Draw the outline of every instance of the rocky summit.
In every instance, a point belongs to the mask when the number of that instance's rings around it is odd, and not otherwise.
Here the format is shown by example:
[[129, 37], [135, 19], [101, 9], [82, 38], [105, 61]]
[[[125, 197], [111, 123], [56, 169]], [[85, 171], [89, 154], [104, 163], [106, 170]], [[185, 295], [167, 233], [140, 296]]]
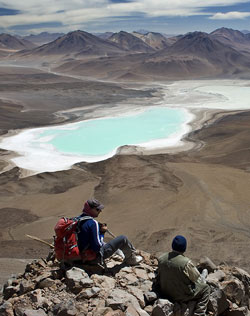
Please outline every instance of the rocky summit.
[[[35, 260], [27, 265], [24, 273], [13, 277], [8, 280], [2, 289], [0, 311], [0, 316], [43, 316], [47, 315], [70, 316], [80, 315], [85, 316], [144, 316], [148, 315], [159, 316], [192, 315], [195, 302], [189, 302], [189, 304], [174, 304], [168, 300], [157, 297], [156, 293], [152, 291], [152, 287], [157, 266], [157, 259], [148, 253], [139, 251], [144, 260], [139, 265], [131, 267], [123, 264], [119, 256], [114, 256], [106, 261], [106, 267], [85, 265], [64, 268], [51, 255], [46, 259]], [[206, 268], [209, 272], [206, 281], [211, 286], [211, 294], [208, 306], [207, 315], [242, 316], [250, 314], [250, 275], [242, 269], [223, 264], [216, 266], [207, 258], [203, 258], [197, 266], [199, 270]]]

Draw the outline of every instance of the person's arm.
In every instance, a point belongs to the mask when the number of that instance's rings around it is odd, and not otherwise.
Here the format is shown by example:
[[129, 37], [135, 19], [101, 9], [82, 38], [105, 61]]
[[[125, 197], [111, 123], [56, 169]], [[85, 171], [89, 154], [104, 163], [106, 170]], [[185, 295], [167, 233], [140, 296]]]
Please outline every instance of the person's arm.
[[184, 272], [187, 277], [193, 282], [197, 282], [198, 280], [201, 276], [198, 270], [194, 265], [190, 259], [186, 265], [184, 269]]
[[99, 252], [100, 249], [102, 245], [103, 245], [101, 239], [100, 241], [100, 236], [99, 225], [97, 221], [96, 220], [92, 220], [89, 224], [90, 224], [89, 229], [90, 227], [90, 248], [96, 252]]

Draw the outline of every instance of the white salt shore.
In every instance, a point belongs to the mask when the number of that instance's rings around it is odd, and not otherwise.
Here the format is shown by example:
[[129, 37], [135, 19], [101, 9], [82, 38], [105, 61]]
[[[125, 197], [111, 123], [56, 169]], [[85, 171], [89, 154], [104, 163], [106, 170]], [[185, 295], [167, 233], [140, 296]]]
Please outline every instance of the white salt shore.
[[[0, 148], [7, 149], [15, 152], [19, 154], [11, 159], [14, 164], [23, 169], [30, 170], [32, 174], [48, 171], [56, 171], [70, 169], [74, 163], [83, 161], [92, 162], [104, 160], [116, 154], [128, 154], [134, 152], [145, 154], [173, 152], [174, 151], [191, 149], [195, 144], [183, 141], [184, 136], [193, 129], [200, 127], [209, 117], [212, 113], [220, 111], [232, 111], [250, 109], [250, 82], [239, 80], [194, 80], [192, 81], [180, 81], [169, 84], [164, 84], [160, 83], [159, 86], [164, 92], [163, 100], [158, 104], [153, 107], [162, 106], [169, 108], [181, 108], [186, 109], [187, 113], [184, 123], [179, 132], [166, 139], [158, 139], [135, 146], [123, 148], [115, 148], [106, 155], [98, 156], [89, 156], [64, 154], [54, 149], [52, 145], [46, 143], [47, 139], [41, 140], [39, 147], [31, 143], [35, 135], [41, 132], [42, 128], [24, 130], [15, 135], [3, 137], [0, 143]], [[138, 108], [138, 103], [133, 110], [138, 111], [142, 111], [146, 109], [143, 105]], [[106, 114], [101, 114], [106, 117], [112, 116], [112, 112], [108, 108]], [[74, 128], [75, 123], [71, 123], [67, 128]], [[98, 113], [92, 113], [93, 116], [98, 116]]]

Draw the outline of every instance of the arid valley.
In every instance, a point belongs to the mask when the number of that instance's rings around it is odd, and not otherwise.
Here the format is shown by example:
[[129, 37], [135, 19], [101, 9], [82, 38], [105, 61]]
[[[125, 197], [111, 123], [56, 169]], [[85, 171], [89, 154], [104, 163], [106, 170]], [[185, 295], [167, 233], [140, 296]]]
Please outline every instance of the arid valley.
[[[131, 146], [122, 147], [115, 156], [105, 160], [91, 163], [78, 162], [69, 169], [51, 172], [33, 173], [17, 166], [10, 160], [19, 155], [13, 150], [0, 149], [0, 271], [0, 284], [11, 274], [22, 271], [27, 259], [45, 257], [49, 250], [47, 246], [25, 237], [29, 234], [51, 242], [54, 234], [53, 227], [60, 216], [74, 216], [80, 214], [85, 200], [94, 196], [106, 206], [99, 220], [106, 222], [115, 235], [126, 234], [136, 247], [158, 255], [169, 249], [172, 238], [178, 233], [188, 238], [188, 256], [198, 261], [201, 256], [207, 256], [218, 264], [222, 262], [239, 266], [249, 272], [250, 230], [250, 107], [232, 109], [206, 108], [193, 109], [196, 118], [190, 123], [191, 129], [184, 137], [185, 147], [147, 151]], [[13, 42], [14, 38], [2, 39], [0, 67], [0, 134], [2, 140], [25, 129], [64, 124], [101, 116], [105, 113], [114, 113], [136, 107], [145, 107], [164, 102], [162, 85], [182, 80], [243, 80], [246, 88], [250, 86], [250, 36], [237, 31], [224, 28], [211, 33], [193, 32], [179, 37], [165, 38], [152, 34], [148, 37], [122, 32], [114, 34], [107, 40], [82, 31], [71, 32], [42, 45]]]

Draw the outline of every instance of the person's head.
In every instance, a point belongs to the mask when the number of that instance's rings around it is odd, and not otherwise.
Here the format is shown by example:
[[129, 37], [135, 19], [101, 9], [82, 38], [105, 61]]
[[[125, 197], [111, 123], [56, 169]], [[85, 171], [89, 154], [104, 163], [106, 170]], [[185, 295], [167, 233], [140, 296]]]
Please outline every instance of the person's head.
[[180, 235], [178, 235], [173, 239], [172, 244], [172, 248], [173, 250], [178, 252], [183, 253], [186, 251], [187, 243], [187, 241], [185, 237]]
[[87, 200], [84, 205], [83, 212], [84, 213], [93, 217], [98, 217], [98, 216], [104, 207], [97, 199], [89, 199], [91, 200]]

